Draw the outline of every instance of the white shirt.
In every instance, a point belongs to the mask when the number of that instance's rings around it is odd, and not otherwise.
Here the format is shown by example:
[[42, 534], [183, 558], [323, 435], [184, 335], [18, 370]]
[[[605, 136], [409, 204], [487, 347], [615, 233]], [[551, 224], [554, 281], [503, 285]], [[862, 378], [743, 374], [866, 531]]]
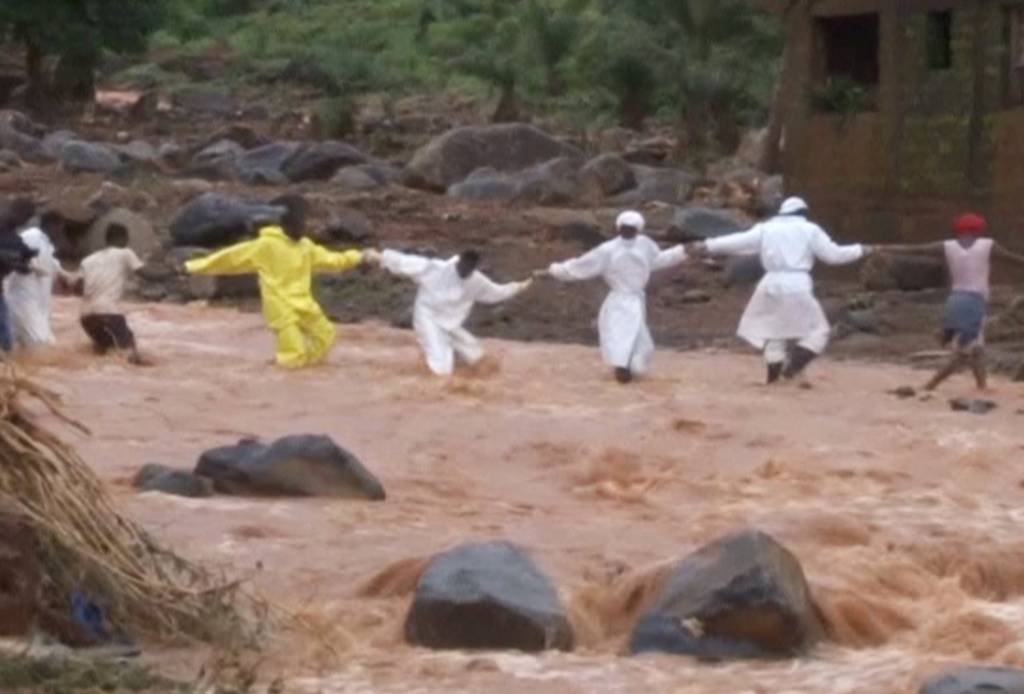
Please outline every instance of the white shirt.
[[497, 284], [477, 270], [465, 280], [459, 276], [457, 270], [458, 256], [445, 260], [441, 260], [406, 254], [386, 249], [382, 254], [381, 263], [384, 268], [393, 273], [409, 277], [418, 284], [418, 290], [415, 302], [415, 311], [445, 330], [454, 330], [464, 323], [476, 302], [490, 304], [502, 302], [516, 295], [523, 287], [520, 283]]
[[124, 293], [128, 281], [144, 264], [131, 248], [120, 248], [110, 247], [91, 254], [82, 261], [80, 272], [84, 283], [81, 315], [98, 314], [118, 314], [120, 301]]

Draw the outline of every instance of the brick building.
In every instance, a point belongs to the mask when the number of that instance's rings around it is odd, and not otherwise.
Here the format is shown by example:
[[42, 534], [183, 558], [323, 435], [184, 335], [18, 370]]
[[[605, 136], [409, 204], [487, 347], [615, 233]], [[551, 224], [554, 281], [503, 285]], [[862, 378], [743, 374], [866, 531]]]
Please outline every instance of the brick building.
[[784, 23], [788, 37], [775, 122], [782, 146], [776, 164], [787, 176], [787, 188], [808, 198], [817, 216], [841, 237], [871, 240], [927, 240], [946, 232], [951, 215], [969, 206], [989, 215], [995, 235], [1017, 248], [1024, 247], [1024, 0], [767, 0]]

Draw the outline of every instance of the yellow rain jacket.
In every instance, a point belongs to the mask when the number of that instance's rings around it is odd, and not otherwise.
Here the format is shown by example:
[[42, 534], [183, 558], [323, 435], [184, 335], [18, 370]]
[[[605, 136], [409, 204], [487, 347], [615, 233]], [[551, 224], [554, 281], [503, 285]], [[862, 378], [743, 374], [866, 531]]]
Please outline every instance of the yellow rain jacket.
[[361, 251], [333, 252], [306, 239], [296, 241], [288, 237], [279, 226], [269, 226], [261, 229], [257, 239], [240, 243], [204, 257], [188, 261], [186, 265], [187, 272], [195, 274], [258, 274], [263, 314], [269, 326], [278, 336], [277, 361], [284, 366], [301, 366], [316, 362], [325, 355], [333, 339], [333, 330], [313, 296], [311, 285], [312, 275], [317, 272], [341, 272], [357, 266], [363, 260]]

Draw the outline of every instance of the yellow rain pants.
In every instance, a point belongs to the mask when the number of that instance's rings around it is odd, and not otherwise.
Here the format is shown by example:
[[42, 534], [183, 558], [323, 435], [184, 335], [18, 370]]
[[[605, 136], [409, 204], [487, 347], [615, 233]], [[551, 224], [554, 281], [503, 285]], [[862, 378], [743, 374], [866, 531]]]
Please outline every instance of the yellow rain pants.
[[341, 272], [357, 266], [363, 258], [360, 251], [333, 252], [306, 239], [295, 241], [288, 237], [280, 227], [270, 226], [261, 229], [258, 238], [229, 247], [205, 257], [186, 262], [187, 271], [194, 274], [258, 274], [263, 314], [269, 327], [276, 335], [276, 362], [281, 367], [298, 368], [319, 362], [328, 354], [335, 338], [335, 329], [313, 297], [311, 286], [312, 275], [316, 272]]

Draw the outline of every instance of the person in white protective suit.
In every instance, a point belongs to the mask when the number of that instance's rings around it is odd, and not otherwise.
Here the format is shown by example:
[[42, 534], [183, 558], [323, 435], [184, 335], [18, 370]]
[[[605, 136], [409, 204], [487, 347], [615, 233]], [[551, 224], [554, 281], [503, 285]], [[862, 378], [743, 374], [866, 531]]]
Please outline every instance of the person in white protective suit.
[[841, 246], [836, 244], [822, 228], [805, 218], [809, 208], [801, 198], [791, 197], [784, 201], [777, 215], [746, 231], [709, 240], [695, 245], [697, 251], [717, 255], [742, 255], [759, 254], [765, 273], [742, 315], [737, 335], [763, 352], [767, 367], [767, 383], [772, 384], [782, 379], [791, 380], [802, 376], [807, 365], [824, 352], [830, 337], [830, 326], [822, 308], [814, 295], [811, 272], [817, 260], [831, 265], [849, 264], [859, 260], [873, 249], [860, 244]]
[[480, 262], [480, 254], [474, 250], [467, 250], [449, 259], [435, 259], [389, 250], [380, 251], [366, 251], [366, 260], [379, 264], [391, 273], [409, 278], [418, 285], [413, 314], [413, 326], [428, 367], [436, 375], [447, 376], [453, 373], [457, 356], [469, 365], [474, 365], [482, 359], [484, 351], [478, 340], [463, 327], [475, 303], [494, 304], [507, 300], [526, 290], [533, 280], [500, 284], [494, 282], [477, 269]]
[[52, 292], [55, 278], [60, 277], [69, 282], [74, 278], [61, 267], [50, 236], [60, 232], [63, 222], [60, 216], [52, 212], [46, 212], [40, 217], [39, 227], [32, 227], [21, 232], [22, 241], [37, 253], [29, 264], [30, 272], [26, 274], [13, 273], [7, 277], [4, 292], [8, 306], [13, 344], [17, 347], [28, 349], [39, 346], [52, 344], [56, 341], [50, 322]]
[[642, 234], [646, 223], [640, 212], [626, 211], [617, 216], [616, 227], [619, 235], [578, 258], [554, 264], [537, 275], [547, 275], [561, 281], [579, 281], [601, 277], [611, 289], [600, 310], [598, 324], [602, 358], [607, 365], [612, 367], [617, 381], [624, 384], [648, 371], [655, 347], [646, 319], [646, 287], [653, 272], [683, 263], [688, 256], [681, 244], [667, 250], [661, 250], [653, 240]]

